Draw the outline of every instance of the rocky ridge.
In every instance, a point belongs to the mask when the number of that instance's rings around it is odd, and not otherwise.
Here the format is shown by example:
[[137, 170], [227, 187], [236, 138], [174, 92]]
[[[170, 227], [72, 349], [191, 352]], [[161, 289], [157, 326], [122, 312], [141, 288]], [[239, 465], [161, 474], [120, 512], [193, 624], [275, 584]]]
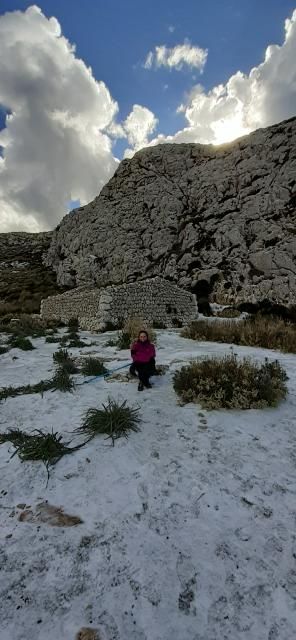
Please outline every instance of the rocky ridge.
[[296, 298], [296, 117], [280, 124], [258, 131], [233, 143], [217, 147], [195, 144], [165, 144], [140, 150], [131, 160], [124, 160], [113, 177], [92, 202], [66, 216], [54, 232], [45, 262], [56, 271], [59, 284], [75, 287], [87, 284], [102, 287], [160, 275], [201, 296], [212, 291], [212, 298], [219, 302], [240, 302], [267, 298], [280, 302], [290, 303]]

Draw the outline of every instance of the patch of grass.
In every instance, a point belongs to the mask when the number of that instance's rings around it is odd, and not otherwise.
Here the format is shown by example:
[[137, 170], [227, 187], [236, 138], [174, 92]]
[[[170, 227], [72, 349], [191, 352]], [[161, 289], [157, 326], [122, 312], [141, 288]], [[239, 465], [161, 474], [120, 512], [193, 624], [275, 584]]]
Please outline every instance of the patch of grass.
[[35, 349], [31, 341], [27, 338], [19, 336], [12, 336], [9, 341], [10, 344], [12, 348], [18, 348], [24, 351], [27, 351]]
[[23, 433], [18, 430], [12, 430], [0, 435], [0, 444], [8, 441], [12, 443], [16, 450], [13, 455], [17, 454], [22, 462], [27, 461], [41, 461], [45, 465], [49, 480], [49, 467], [55, 465], [63, 456], [74, 452], [84, 446], [86, 442], [74, 447], [69, 447], [70, 442], [62, 442], [62, 436], [55, 432], [45, 433], [40, 430], [37, 430], [31, 434]]
[[94, 376], [103, 374], [107, 373], [107, 370], [104, 365], [102, 361], [97, 358], [91, 357], [87, 357], [89, 358], [86, 358], [82, 365], [81, 370], [82, 374], [86, 376]]
[[285, 322], [279, 319], [263, 317], [259, 315], [253, 318], [247, 318], [239, 322], [223, 321], [214, 322], [200, 321], [195, 321], [188, 327], [182, 331], [182, 336], [188, 338], [196, 340], [220, 342], [279, 350], [285, 352], [296, 353], [296, 326]]
[[75, 387], [75, 383], [70, 377], [69, 373], [66, 368], [61, 364], [57, 369], [54, 376], [52, 380], [52, 385], [53, 390], [58, 390], [62, 392], [72, 392]]
[[41, 381], [33, 385], [28, 385], [17, 387], [8, 386], [10, 387], [4, 387], [0, 389], [0, 401], [8, 398], [9, 397], [15, 397], [19, 395], [25, 395], [39, 393], [43, 396], [43, 392], [53, 389], [53, 380], [47, 380], [45, 381]]
[[174, 374], [173, 383], [175, 391], [184, 402], [196, 402], [206, 409], [261, 409], [267, 407], [274, 407], [287, 396], [287, 388], [285, 382], [287, 378], [286, 372], [280, 365], [278, 361], [270, 362], [266, 359], [263, 365], [257, 364], [246, 358], [239, 360], [233, 354], [220, 358], [211, 358], [193, 362]]
[[62, 343], [62, 338], [50, 335], [46, 337], [45, 342], [51, 344], [55, 344]]
[[106, 405], [102, 404], [102, 409], [91, 408], [86, 413], [82, 425], [76, 431], [84, 434], [91, 438], [99, 434], [106, 434], [108, 438], [111, 438], [113, 446], [116, 439], [123, 437], [127, 438], [130, 432], [136, 432], [140, 431], [139, 424], [141, 421], [139, 415], [139, 409], [128, 407], [125, 400], [121, 405], [110, 397]]

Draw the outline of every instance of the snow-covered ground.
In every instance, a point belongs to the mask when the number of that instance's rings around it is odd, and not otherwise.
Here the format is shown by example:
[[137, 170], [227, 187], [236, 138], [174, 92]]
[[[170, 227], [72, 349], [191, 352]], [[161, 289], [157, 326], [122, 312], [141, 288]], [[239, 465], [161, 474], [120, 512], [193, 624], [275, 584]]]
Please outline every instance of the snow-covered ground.
[[[98, 407], [110, 396], [140, 407], [142, 419], [141, 431], [110, 446], [110, 441], [98, 437], [81, 450], [62, 459], [51, 471], [48, 487], [44, 465], [37, 463], [21, 463], [10, 444], [0, 446], [0, 640], [72, 640], [82, 626], [99, 629], [101, 640], [296, 640], [296, 356], [256, 349], [234, 347], [234, 352], [261, 360], [266, 356], [279, 359], [289, 375], [289, 395], [279, 408], [261, 411], [203, 411], [196, 405], [179, 406], [171, 381], [173, 371], [191, 358], [228, 353], [231, 345], [195, 342], [181, 338], [178, 331], [158, 331], [158, 363], [170, 365], [168, 374], [155, 380], [154, 389], [138, 394], [136, 384], [101, 380], [78, 386], [73, 394], [51, 393], [11, 398], [0, 405], [0, 432], [10, 428], [56, 430], [75, 443], [79, 441], [72, 434], [88, 407]], [[0, 357], [0, 386], [34, 383], [52, 376], [52, 354], [58, 345], [45, 344], [43, 338], [32, 341], [37, 349], [31, 352], [12, 351]], [[32, 507], [45, 500], [82, 519], [83, 523], [74, 527], [62, 528], [17, 520], [23, 504]], [[72, 349], [73, 354], [91, 352], [110, 358], [109, 368], [128, 362], [128, 353], [103, 346], [110, 335], [82, 334], [98, 344], [82, 350]]]

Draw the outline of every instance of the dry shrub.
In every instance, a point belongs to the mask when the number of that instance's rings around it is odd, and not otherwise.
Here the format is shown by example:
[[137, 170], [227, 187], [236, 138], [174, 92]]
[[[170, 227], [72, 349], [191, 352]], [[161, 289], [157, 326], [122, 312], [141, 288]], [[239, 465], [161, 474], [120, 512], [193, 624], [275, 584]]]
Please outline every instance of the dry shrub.
[[193, 362], [175, 373], [173, 381], [175, 391], [184, 402], [196, 402], [206, 409], [260, 409], [271, 406], [275, 406], [286, 397], [287, 389], [285, 382], [288, 377], [278, 361], [270, 362], [266, 359], [263, 365], [252, 362], [248, 357], [238, 361], [237, 356], [232, 354], [219, 358], [215, 357]]
[[132, 343], [137, 339], [139, 334], [141, 330], [147, 331], [150, 341], [156, 344], [156, 334], [154, 330], [150, 327], [148, 323], [137, 317], [133, 317], [126, 320], [122, 330], [118, 335], [118, 339], [116, 343], [116, 346], [121, 349], [129, 349]]
[[280, 350], [284, 352], [296, 353], [296, 326], [279, 319], [273, 318], [269, 318], [258, 315], [254, 318], [248, 318], [239, 322], [223, 321], [212, 322], [202, 321], [195, 321], [183, 331], [181, 336], [195, 340], [219, 342]]
[[232, 307], [227, 307], [215, 313], [215, 316], [221, 318], [236, 318], [241, 316], [241, 312], [238, 310]]

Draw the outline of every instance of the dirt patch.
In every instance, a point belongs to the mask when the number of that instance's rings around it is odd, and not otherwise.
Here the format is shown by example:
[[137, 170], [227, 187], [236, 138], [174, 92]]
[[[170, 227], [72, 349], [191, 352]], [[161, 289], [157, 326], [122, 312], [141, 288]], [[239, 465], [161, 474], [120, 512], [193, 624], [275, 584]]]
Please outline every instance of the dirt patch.
[[70, 527], [75, 526], [83, 522], [80, 517], [68, 514], [60, 507], [56, 507], [45, 502], [37, 504], [35, 510], [30, 509], [26, 509], [19, 514], [18, 519], [21, 522], [29, 522], [38, 524], [41, 523], [51, 526], [64, 527]]

